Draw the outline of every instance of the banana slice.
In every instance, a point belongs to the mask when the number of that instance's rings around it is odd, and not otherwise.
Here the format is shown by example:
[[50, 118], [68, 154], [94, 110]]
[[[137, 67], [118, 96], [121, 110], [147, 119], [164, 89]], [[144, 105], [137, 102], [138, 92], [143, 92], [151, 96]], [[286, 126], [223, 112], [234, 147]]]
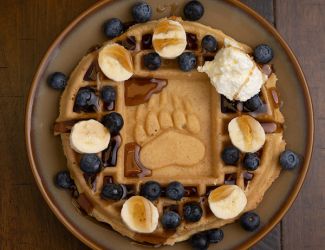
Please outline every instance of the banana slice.
[[163, 20], [158, 23], [154, 29], [152, 40], [153, 46], [155, 50], [161, 57], [170, 59], [175, 58], [183, 53], [186, 47], [187, 43], [186, 37], [186, 33], [183, 27], [179, 22], [171, 20]]
[[99, 122], [95, 120], [91, 119], [92, 120], [81, 121], [75, 124], [72, 128], [70, 136], [70, 144], [73, 149], [77, 152], [82, 153], [97, 153], [102, 151], [107, 148], [110, 141], [110, 134], [107, 128]]
[[159, 215], [158, 210], [150, 201], [145, 198], [141, 196], [133, 196], [124, 203], [121, 211], [121, 215], [122, 219], [127, 226], [133, 231], [140, 233], [152, 233], [156, 228], [158, 224]]
[[228, 126], [229, 133], [232, 144], [238, 148], [243, 152], [250, 152], [252, 153], [257, 151], [264, 145], [265, 141], [265, 132], [263, 128], [259, 122], [250, 116], [246, 115], [242, 115], [231, 120]]
[[115, 44], [109, 44], [102, 48], [99, 53], [98, 59], [98, 63], [100, 68], [105, 75], [109, 78], [115, 81], [124, 81], [130, 78], [133, 74], [133, 67], [132, 58], [130, 52], [122, 46], [118, 44], [114, 43]]
[[209, 195], [208, 200], [209, 206], [211, 210], [215, 216], [221, 219], [230, 219], [235, 217], [241, 213], [244, 209], [246, 207], [247, 201], [246, 195], [242, 189], [236, 185], [224, 185], [217, 188], [212, 191]]

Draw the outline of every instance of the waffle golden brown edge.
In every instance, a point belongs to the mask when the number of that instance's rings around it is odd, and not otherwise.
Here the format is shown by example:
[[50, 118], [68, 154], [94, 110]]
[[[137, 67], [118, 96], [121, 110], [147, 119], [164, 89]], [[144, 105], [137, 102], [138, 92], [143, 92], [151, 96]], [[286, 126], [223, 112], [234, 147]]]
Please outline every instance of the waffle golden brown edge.
[[95, 46], [84, 56], [68, 78], [61, 71], [51, 74], [48, 82], [54, 89], [64, 89], [60, 102], [59, 115], [54, 125], [54, 133], [60, 136], [69, 171], [60, 171], [56, 177], [56, 185], [72, 190], [74, 205], [84, 213], [112, 226], [114, 230], [138, 242], [160, 245], [170, 245], [189, 239], [194, 249], [206, 249], [209, 244], [217, 243], [223, 239], [222, 226], [239, 221], [245, 231], [256, 231], [260, 226], [260, 217], [254, 210], [262, 200], [265, 193], [283, 169], [290, 170], [299, 165], [299, 157], [293, 152], [285, 149], [283, 134], [284, 118], [280, 110], [281, 100], [276, 86], [277, 78], [272, 66], [273, 51], [268, 45], [262, 44], [252, 48], [226, 35], [221, 31], [196, 22], [204, 14], [204, 7], [199, 1], [189, 1], [184, 8], [185, 21], [179, 17], [172, 17], [151, 21], [152, 10], [146, 2], [136, 3], [132, 9], [133, 18], [137, 23], [128, 28], [116, 17], [105, 22], [104, 31], [109, 40], [101, 46]]

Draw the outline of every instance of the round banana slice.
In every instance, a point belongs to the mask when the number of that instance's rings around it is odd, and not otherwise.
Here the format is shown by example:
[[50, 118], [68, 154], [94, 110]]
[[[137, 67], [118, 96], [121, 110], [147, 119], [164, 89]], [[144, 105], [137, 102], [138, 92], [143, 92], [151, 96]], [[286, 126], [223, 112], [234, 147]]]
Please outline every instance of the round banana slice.
[[161, 57], [171, 59], [175, 58], [183, 53], [186, 47], [187, 43], [186, 37], [186, 33], [183, 27], [179, 22], [171, 20], [166, 20], [166, 19], [159, 22], [154, 29], [152, 40], [153, 46], [155, 50]]
[[100, 68], [105, 75], [109, 78], [115, 81], [124, 81], [130, 78], [133, 74], [133, 66], [132, 57], [129, 51], [122, 46], [118, 44], [114, 43], [115, 44], [109, 44], [105, 46], [99, 51], [98, 62]]
[[247, 115], [242, 115], [231, 120], [228, 126], [229, 135], [232, 143], [235, 146], [243, 152], [249, 152], [253, 153], [257, 151], [264, 145], [266, 137], [265, 132], [263, 128], [259, 122], [252, 117]]
[[95, 120], [91, 119], [92, 120], [81, 121], [75, 124], [72, 128], [70, 136], [70, 144], [73, 149], [77, 152], [82, 153], [97, 153], [102, 151], [107, 148], [110, 141], [110, 134], [108, 130], [104, 125], [99, 122]]
[[159, 215], [158, 210], [150, 201], [145, 198], [141, 196], [133, 196], [127, 200], [123, 205], [121, 212], [121, 217], [124, 222], [132, 231], [140, 233], [152, 233], [156, 228], [158, 224]]
[[230, 219], [235, 217], [241, 213], [244, 209], [246, 207], [247, 201], [246, 195], [242, 189], [236, 185], [224, 185], [217, 188], [210, 192], [208, 199], [209, 206], [211, 210], [215, 216], [221, 219]]

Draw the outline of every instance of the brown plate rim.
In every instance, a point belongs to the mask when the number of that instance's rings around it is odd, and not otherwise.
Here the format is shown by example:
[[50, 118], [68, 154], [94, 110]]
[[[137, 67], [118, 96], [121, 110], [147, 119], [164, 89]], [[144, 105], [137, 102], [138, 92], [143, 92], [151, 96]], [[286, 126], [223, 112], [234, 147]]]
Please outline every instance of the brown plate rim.
[[[29, 163], [38, 187], [47, 203], [55, 215], [67, 229], [81, 241], [93, 249], [101, 249], [104, 247], [98, 245], [86, 235], [79, 230], [77, 224], [67, 218], [60, 209], [54, 202], [50, 194], [43, 183], [42, 179], [37, 169], [31, 136], [31, 124], [35, 95], [38, 85], [42, 73], [50, 61], [52, 52], [59, 46], [64, 39], [79, 23], [105, 5], [116, 0], [104, 0], [94, 4], [72, 21], [53, 42], [42, 59], [39, 65], [31, 85], [26, 105], [25, 118], [25, 139]], [[308, 119], [307, 124], [307, 145], [304, 156], [304, 164], [300, 168], [300, 172], [295, 184], [288, 198], [281, 208], [273, 217], [269, 223], [261, 230], [239, 246], [238, 249], [247, 249], [259, 241], [278, 224], [287, 212], [297, 197], [309, 169], [311, 156], [312, 155], [314, 139], [314, 126], [313, 107], [307, 83], [302, 70], [297, 59], [288, 45], [275, 28], [259, 14], [246, 5], [236, 0], [226, 0], [231, 4], [247, 13], [262, 25], [265, 29], [269, 31], [285, 51], [293, 65], [304, 93], [304, 98], [307, 110], [307, 115]]]

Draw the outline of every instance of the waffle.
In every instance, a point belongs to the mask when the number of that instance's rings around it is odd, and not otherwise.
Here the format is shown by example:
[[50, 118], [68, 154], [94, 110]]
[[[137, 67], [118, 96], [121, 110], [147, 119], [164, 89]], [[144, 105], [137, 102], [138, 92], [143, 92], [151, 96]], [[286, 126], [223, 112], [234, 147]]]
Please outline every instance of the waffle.
[[[245, 113], [241, 103], [228, 102], [216, 92], [207, 76], [194, 70], [187, 72], [180, 71], [176, 59], [162, 59], [162, 65], [157, 71], [148, 71], [143, 64], [143, 55], [153, 51], [149, 41], [157, 20], [146, 23], [132, 26], [121, 36], [109, 41], [108, 43], [120, 43], [130, 50], [134, 65], [134, 76], [123, 84], [109, 80], [102, 74], [97, 64], [98, 48], [87, 54], [80, 62], [70, 76], [69, 81], [60, 101], [60, 114], [56, 121], [54, 131], [61, 136], [64, 152], [67, 158], [69, 170], [79, 192], [78, 203], [89, 215], [94, 217], [99, 221], [110, 224], [114, 230], [138, 242], [172, 245], [177, 242], [185, 240], [197, 232], [219, 227], [234, 222], [237, 218], [226, 220], [216, 218], [210, 210], [207, 199], [210, 191], [224, 184], [236, 184], [244, 190], [248, 201], [245, 211], [255, 209], [274, 180], [279, 176], [281, 169], [278, 163], [279, 154], [286, 148], [283, 139], [283, 117], [280, 111], [280, 103], [276, 90], [277, 76], [271, 72], [259, 95], [263, 101], [263, 110], [249, 114], [259, 121], [266, 130], [266, 141], [262, 149], [258, 151], [261, 160], [259, 168], [253, 172], [246, 171], [242, 164], [243, 153], [237, 166], [225, 166], [220, 156], [224, 147], [231, 144], [227, 128], [231, 119]], [[120, 213], [125, 199], [118, 201], [101, 200], [100, 193], [104, 184], [108, 182], [123, 184], [127, 187], [128, 197], [139, 193], [142, 184], [149, 180], [156, 180], [163, 188], [174, 179], [180, 182], [185, 186], [185, 197], [178, 201], [169, 200], [163, 196], [153, 202], [158, 209], [160, 217], [165, 209], [171, 208], [178, 211], [182, 218], [183, 204], [192, 201], [200, 202], [204, 216], [197, 222], [187, 222], [183, 220], [175, 231], [164, 230], [160, 222], [156, 230], [149, 234], [134, 233], [123, 223]], [[75, 152], [70, 146], [69, 140], [70, 130], [73, 124], [80, 120], [95, 119], [100, 121], [103, 116], [112, 111], [120, 113], [124, 119], [125, 124], [119, 135], [112, 138], [108, 150], [99, 153], [105, 167], [95, 176], [86, 176], [80, 169], [79, 162], [81, 155]], [[198, 65], [202, 65], [206, 60], [211, 60], [215, 53], [206, 53], [201, 47], [201, 39], [208, 34], [213, 35], [221, 48], [227, 39], [246, 52], [251, 54], [252, 50], [248, 45], [237, 42], [220, 31], [194, 22], [184, 21], [178, 18], [173, 18], [182, 24], [186, 32], [188, 41], [186, 51], [193, 51], [197, 57]], [[99, 100], [99, 105], [91, 112], [75, 112], [74, 103], [78, 90], [84, 87], [92, 87], [97, 94], [102, 87], [108, 85], [116, 88], [117, 96], [114, 107], [109, 107]], [[189, 160], [188, 164], [182, 165], [175, 158], [175, 154], [183, 154], [179, 149], [168, 150], [168, 139], [186, 140], [184, 138], [190, 139], [204, 147], [204, 156], [193, 164], [194, 160]], [[154, 94], [145, 103], [137, 103], [127, 98], [128, 86], [139, 78], [155, 78], [160, 84], [160, 88], [153, 89]], [[148, 146], [148, 152], [152, 151], [152, 158], [147, 159], [156, 167], [151, 169], [126, 166], [130, 160], [129, 155], [136, 158], [139, 150]], [[154, 159], [163, 149], [174, 155], [161, 159]], [[169, 127], [161, 117], [172, 117]]]

